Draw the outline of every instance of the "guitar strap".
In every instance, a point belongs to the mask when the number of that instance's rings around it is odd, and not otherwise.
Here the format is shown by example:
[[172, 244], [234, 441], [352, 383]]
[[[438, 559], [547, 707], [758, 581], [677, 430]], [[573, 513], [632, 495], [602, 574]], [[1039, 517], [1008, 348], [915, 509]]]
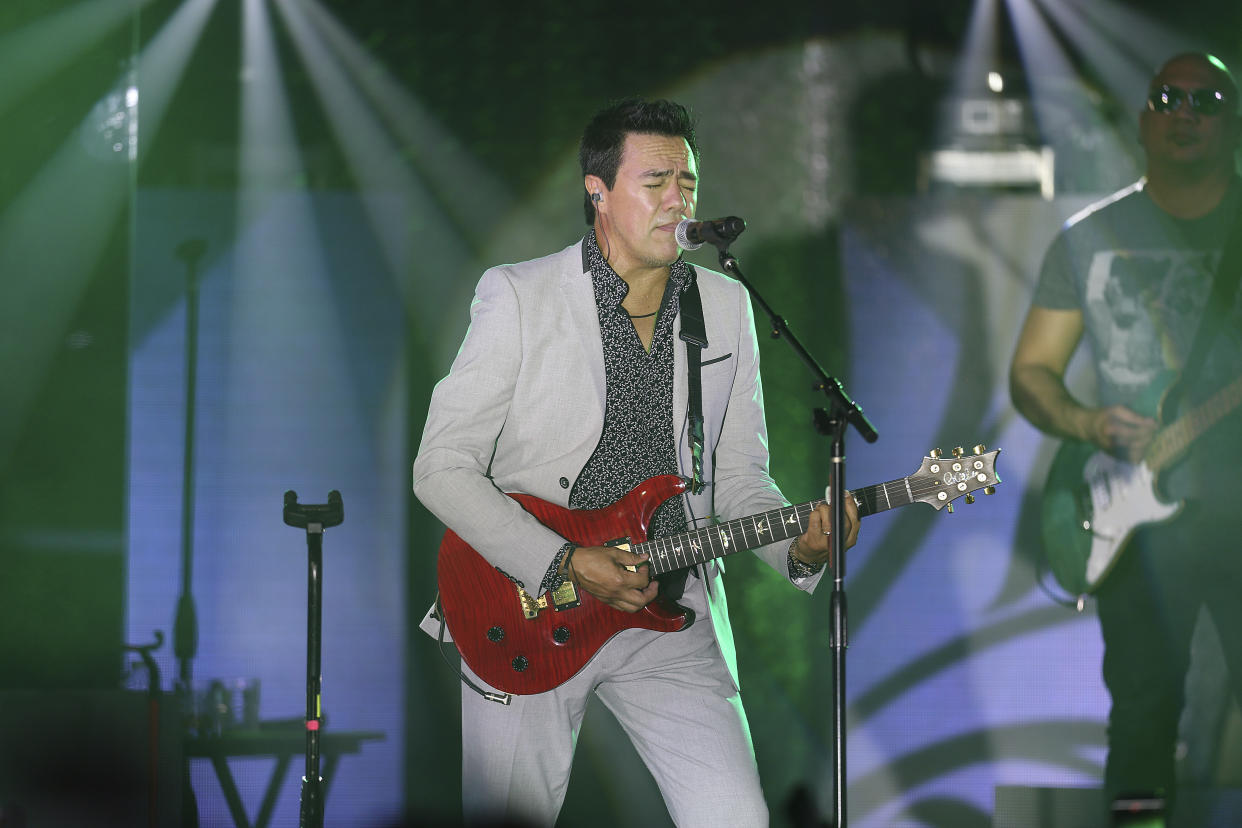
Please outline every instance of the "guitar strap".
[[691, 491], [698, 495], [705, 486], [703, 472], [704, 435], [701, 375], [701, 354], [708, 344], [696, 272], [693, 266], [688, 266], [689, 275], [680, 300], [681, 326], [680, 337], [686, 344], [688, 380], [688, 417], [692, 468]]
[[1193, 385], [1205, 361], [1211, 345], [1236, 297], [1237, 287], [1242, 270], [1242, 204], [1236, 210], [1233, 224], [1228, 234], [1214, 277], [1210, 295], [1178, 383], [1183, 392]]
[[[704, 444], [704, 424], [701, 375], [701, 354], [708, 344], [700, 294], [697, 282], [697, 274], [693, 266], [688, 266], [688, 277], [680, 299], [681, 330], [679, 336], [686, 344], [688, 383], [688, 420], [692, 469], [690, 491], [695, 494], [702, 492], [705, 487], [703, 466]], [[687, 573], [698, 568], [674, 570], [659, 576], [661, 595], [671, 600], [678, 600], [683, 593]]]

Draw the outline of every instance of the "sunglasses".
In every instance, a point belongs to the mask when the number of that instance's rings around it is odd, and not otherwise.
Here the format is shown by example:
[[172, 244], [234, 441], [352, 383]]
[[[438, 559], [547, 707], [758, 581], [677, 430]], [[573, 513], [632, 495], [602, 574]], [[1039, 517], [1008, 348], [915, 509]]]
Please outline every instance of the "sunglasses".
[[1190, 110], [1203, 116], [1215, 116], [1223, 110], [1228, 101], [1226, 95], [1220, 90], [1207, 88], [1191, 90], [1184, 90], [1175, 86], [1163, 85], [1151, 93], [1147, 100], [1147, 106], [1150, 111], [1166, 114], [1179, 110], [1184, 102], [1188, 103]]

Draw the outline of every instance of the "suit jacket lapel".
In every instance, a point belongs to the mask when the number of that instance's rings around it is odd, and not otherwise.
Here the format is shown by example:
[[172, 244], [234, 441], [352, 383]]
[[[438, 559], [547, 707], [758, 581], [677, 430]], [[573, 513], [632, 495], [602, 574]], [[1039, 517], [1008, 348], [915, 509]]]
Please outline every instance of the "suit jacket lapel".
[[602, 339], [593, 284], [590, 273], [582, 270], [581, 243], [573, 249], [573, 255], [566, 257], [566, 265], [561, 281], [564, 310], [576, 332], [575, 341], [566, 345], [571, 348], [579, 349], [595, 392], [595, 406], [598, 411], [598, 420], [602, 428], [606, 393], [606, 380], [602, 348]]

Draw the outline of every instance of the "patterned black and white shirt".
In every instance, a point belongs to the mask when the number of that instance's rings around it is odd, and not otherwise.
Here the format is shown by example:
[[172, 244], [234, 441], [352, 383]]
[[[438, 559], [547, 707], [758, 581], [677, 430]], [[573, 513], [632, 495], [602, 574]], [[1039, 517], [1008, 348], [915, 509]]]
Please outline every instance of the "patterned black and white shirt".
[[[613, 504], [640, 482], [656, 475], [678, 473], [673, 411], [674, 349], [673, 325], [680, 308], [680, 295], [689, 278], [689, 266], [680, 259], [673, 263], [657, 317], [650, 350], [644, 349], [634, 325], [621, 305], [630, 288], [603, 258], [592, 229], [583, 239], [583, 267], [591, 273], [603, 345], [606, 386], [604, 425], [599, 443], [574, 483], [568, 505], [575, 509], [595, 509]], [[664, 502], [654, 513], [648, 532], [648, 539], [676, 534], [687, 528], [681, 495]], [[566, 549], [561, 549], [540, 586], [545, 589], [558, 587], [562, 581], [557, 574]]]

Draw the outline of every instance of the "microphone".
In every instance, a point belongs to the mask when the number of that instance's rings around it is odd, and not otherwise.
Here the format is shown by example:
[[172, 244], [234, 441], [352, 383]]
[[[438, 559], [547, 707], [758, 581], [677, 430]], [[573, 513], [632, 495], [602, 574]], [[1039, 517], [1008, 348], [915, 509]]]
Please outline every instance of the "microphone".
[[676, 240], [681, 248], [688, 251], [697, 249], [705, 243], [711, 243], [718, 246], [732, 242], [745, 230], [746, 224], [742, 218], [730, 216], [725, 218], [712, 220], [696, 220], [686, 219], [678, 223], [675, 233]]

